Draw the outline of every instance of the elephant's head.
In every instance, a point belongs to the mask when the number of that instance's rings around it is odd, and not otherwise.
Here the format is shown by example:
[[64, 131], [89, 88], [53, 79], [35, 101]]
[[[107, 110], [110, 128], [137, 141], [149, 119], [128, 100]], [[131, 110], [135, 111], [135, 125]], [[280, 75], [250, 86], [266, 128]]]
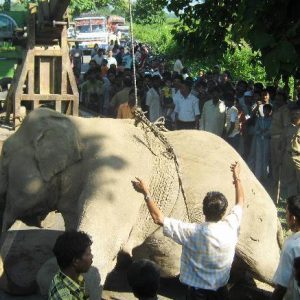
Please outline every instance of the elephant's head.
[[76, 128], [67, 117], [49, 109], [41, 108], [30, 113], [25, 119], [19, 130], [6, 140], [2, 148], [0, 172], [1, 175], [0, 192], [5, 201], [5, 208], [3, 218], [3, 231], [7, 230], [17, 218], [27, 223], [36, 223], [38, 226], [38, 221], [49, 212], [56, 209], [56, 202], [58, 198], [60, 177], [59, 174], [68, 167], [81, 159], [81, 149], [79, 137]]

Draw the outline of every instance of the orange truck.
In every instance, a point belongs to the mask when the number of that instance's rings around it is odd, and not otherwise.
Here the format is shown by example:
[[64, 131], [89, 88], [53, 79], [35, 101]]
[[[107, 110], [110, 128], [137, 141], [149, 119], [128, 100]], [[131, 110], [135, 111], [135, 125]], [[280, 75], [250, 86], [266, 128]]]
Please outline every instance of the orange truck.
[[107, 17], [107, 28], [110, 33], [116, 33], [116, 30], [118, 26], [124, 26], [125, 24], [125, 18], [124, 18], [120, 16], [112, 15]]

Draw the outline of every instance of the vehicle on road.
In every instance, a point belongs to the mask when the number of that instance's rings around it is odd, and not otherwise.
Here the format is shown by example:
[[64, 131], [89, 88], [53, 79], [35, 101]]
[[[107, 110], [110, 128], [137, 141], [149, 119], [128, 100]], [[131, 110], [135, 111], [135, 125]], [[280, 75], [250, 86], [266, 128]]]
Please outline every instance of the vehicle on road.
[[75, 27], [75, 40], [79, 43], [79, 47], [83, 50], [87, 50], [91, 51], [96, 43], [102, 48], [107, 48], [109, 40], [109, 34], [107, 30], [107, 24], [106, 17], [102, 16], [83, 16], [74, 19]]
[[22, 28], [27, 25], [26, 24], [27, 13], [22, 11], [2, 11], [4, 12], [0, 12], [0, 41], [12, 41], [19, 40], [24, 37], [23, 36], [23, 30]]
[[127, 39], [129, 37], [130, 33], [130, 27], [126, 25], [117, 25], [115, 30], [116, 34], [119, 38], [120, 39]]
[[107, 17], [107, 25], [108, 31], [112, 33], [116, 33], [116, 28], [119, 26], [124, 26], [125, 24], [125, 18], [120, 16], [112, 15]]

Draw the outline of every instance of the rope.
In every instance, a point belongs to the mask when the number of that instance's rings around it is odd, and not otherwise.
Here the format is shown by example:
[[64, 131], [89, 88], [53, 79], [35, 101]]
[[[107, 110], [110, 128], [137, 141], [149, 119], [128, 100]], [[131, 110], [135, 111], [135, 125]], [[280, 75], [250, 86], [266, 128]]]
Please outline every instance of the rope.
[[138, 104], [137, 92], [136, 75], [135, 55], [134, 47], [134, 43], [133, 26], [133, 20], [132, 9], [132, 5], [131, 0], [129, 0], [129, 6], [130, 24], [130, 30], [131, 42], [131, 46], [133, 65], [133, 76], [134, 86], [135, 102], [135, 106], [139, 105]]
[[[139, 107], [134, 110], [135, 122], [135, 127], [140, 123], [145, 124], [156, 137], [165, 145], [166, 149], [166, 153], [169, 157], [169, 158], [174, 160], [177, 174], [178, 174], [178, 179], [181, 192], [183, 196], [184, 201], [189, 221], [191, 215], [187, 204], [187, 200], [183, 186], [182, 179], [180, 173], [180, 169], [177, 157], [175, 153], [174, 149], [168, 141], [166, 137], [160, 131], [167, 131], [164, 125], [164, 118], [160, 118], [153, 124], [147, 119], [144, 113]], [[133, 75], [134, 83], [135, 103], [136, 108], [138, 104], [137, 94], [136, 75], [134, 44], [133, 24], [132, 5], [131, 0], [129, 0], [130, 29], [131, 39], [131, 47], [133, 63]]]
[[[133, 113], [134, 113], [135, 121], [135, 126], [138, 126], [139, 122], [143, 124], [150, 129], [150, 130], [164, 145], [169, 158], [174, 160], [176, 170], [178, 177], [179, 186], [183, 197], [188, 217], [189, 222], [190, 220], [190, 216], [191, 216], [187, 202], [187, 199], [183, 185], [183, 182], [181, 176], [180, 167], [177, 156], [173, 147], [162, 133], [159, 127], [149, 121], [146, 117], [144, 113], [140, 108], [136, 108]], [[158, 119], [158, 123], [161, 127], [161, 121], [162, 120]], [[167, 131], [164, 127], [162, 129], [163, 131]]]

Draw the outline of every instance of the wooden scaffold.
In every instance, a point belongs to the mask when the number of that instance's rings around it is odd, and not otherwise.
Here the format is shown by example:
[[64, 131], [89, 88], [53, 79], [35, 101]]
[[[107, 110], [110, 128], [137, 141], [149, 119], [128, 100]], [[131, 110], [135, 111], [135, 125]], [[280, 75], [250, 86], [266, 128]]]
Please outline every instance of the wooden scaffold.
[[59, 112], [74, 115], [78, 115], [79, 95], [69, 56], [69, 50], [67, 38], [67, 20], [66, 11], [69, 4], [69, 0], [48, 0], [34, 4], [30, 4], [27, 31], [27, 43], [24, 57], [22, 63], [17, 68], [12, 84], [8, 93], [7, 102], [7, 110], [6, 121], [9, 121], [11, 113], [13, 111], [13, 126], [15, 127], [21, 115], [21, 105], [25, 106], [27, 110], [32, 110], [44, 104], [51, 107]]

